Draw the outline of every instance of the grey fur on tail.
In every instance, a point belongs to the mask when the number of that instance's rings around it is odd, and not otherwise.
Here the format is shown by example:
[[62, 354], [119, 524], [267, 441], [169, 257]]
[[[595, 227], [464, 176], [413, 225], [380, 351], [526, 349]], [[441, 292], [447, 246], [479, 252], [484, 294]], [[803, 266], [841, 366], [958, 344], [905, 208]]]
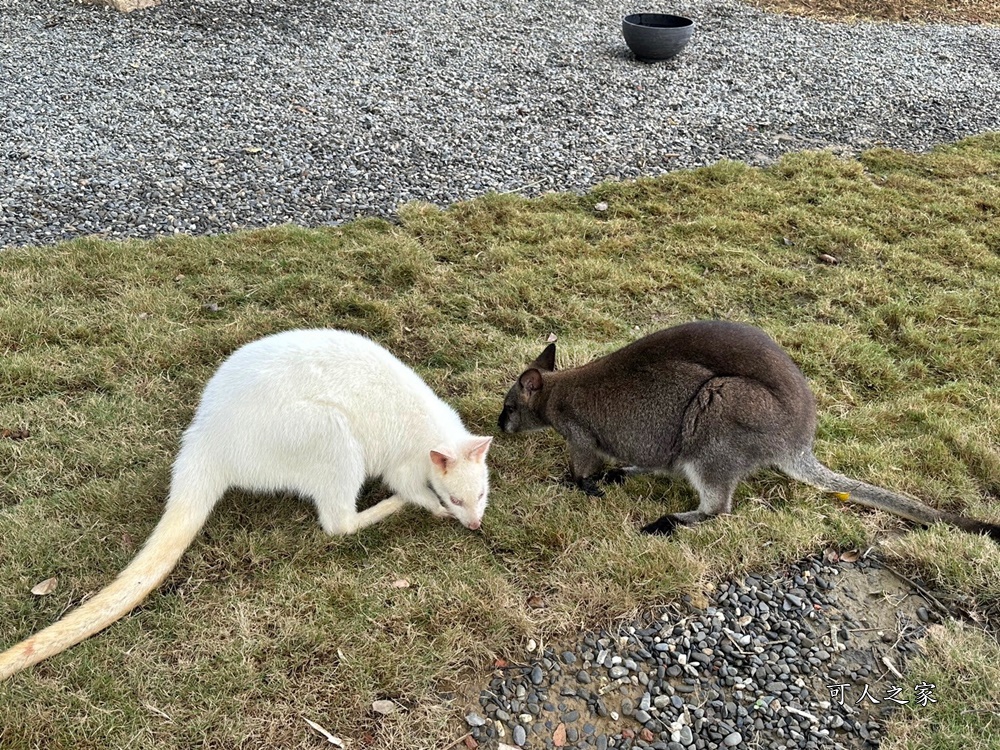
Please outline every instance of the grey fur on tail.
[[972, 533], [986, 534], [1000, 544], [1000, 525], [990, 523], [932, 508], [916, 500], [886, 489], [857, 480], [836, 472], [823, 465], [812, 453], [804, 453], [785, 465], [779, 466], [780, 470], [793, 478], [823, 490], [848, 495], [846, 501], [862, 506], [884, 510], [922, 525], [928, 525], [938, 522], [947, 523]]

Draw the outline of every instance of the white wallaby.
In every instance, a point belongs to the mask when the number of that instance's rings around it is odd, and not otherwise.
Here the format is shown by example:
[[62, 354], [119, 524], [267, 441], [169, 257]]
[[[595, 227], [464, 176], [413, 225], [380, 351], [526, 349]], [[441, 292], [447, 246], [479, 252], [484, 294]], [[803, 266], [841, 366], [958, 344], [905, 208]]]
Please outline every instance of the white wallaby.
[[[343, 331], [319, 329], [286, 331], [245, 345], [224, 361], [206, 386], [194, 417], [182, 438], [163, 515], [141, 551], [115, 581], [59, 621], [0, 654], [0, 680], [93, 636], [128, 613], [167, 577], [229, 487], [258, 492], [294, 492], [315, 502], [321, 527], [331, 535], [347, 535], [380, 521], [410, 503], [424, 507], [439, 517], [454, 517], [470, 529], [479, 529], [487, 503], [488, 473], [485, 459], [492, 438], [470, 435], [455, 411], [435, 395], [419, 376], [386, 350], [363, 336]], [[358, 513], [356, 499], [366, 477], [379, 476], [396, 494]]]

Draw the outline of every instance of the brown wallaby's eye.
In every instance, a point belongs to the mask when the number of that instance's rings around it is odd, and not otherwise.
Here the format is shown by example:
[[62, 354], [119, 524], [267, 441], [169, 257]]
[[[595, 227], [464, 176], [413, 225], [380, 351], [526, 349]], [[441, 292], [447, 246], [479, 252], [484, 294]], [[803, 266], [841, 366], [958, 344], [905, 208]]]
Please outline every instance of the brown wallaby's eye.
[[452, 495], [449, 497], [450, 501], [453, 505], [460, 506], [462, 505], [462, 501], [454, 496]]

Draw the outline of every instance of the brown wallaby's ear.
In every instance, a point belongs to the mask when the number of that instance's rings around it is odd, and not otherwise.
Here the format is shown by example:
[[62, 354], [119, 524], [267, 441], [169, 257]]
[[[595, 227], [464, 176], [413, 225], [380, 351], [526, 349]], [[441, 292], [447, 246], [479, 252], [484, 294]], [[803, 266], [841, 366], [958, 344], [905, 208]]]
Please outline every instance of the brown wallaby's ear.
[[455, 461], [455, 456], [448, 449], [442, 449], [438, 450], [430, 450], [430, 458], [433, 464], [440, 470], [442, 474], [447, 473], [450, 464]]
[[523, 372], [519, 379], [519, 383], [524, 390], [531, 394], [541, 390], [542, 386], [542, 376], [538, 369], [533, 368]]
[[550, 343], [534, 362], [529, 367], [543, 371], [550, 372], [555, 370], [555, 358], [556, 352], [555, 343]]

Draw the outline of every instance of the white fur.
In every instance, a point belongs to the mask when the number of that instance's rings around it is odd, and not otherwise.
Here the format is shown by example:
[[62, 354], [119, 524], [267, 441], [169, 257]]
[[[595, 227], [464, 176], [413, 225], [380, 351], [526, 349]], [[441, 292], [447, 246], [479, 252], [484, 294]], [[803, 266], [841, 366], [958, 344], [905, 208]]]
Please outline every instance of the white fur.
[[[322, 527], [330, 534], [349, 534], [381, 520], [409, 503], [423, 506], [439, 517], [454, 517], [471, 529], [478, 529], [487, 504], [488, 474], [485, 459], [491, 439], [469, 434], [454, 410], [438, 398], [416, 374], [382, 347], [359, 335], [335, 330], [298, 330], [273, 335], [246, 345], [227, 358], [209, 381], [174, 464], [171, 486], [164, 513], [146, 544], [116, 580], [63, 619], [0, 654], [0, 680], [68, 648], [123, 617], [165, 579], [199, 531], [224, 492], [231, 487], [260, 492], [291, 491], [315, 502]], [[396, 494], [359, 513], [355, 503], [365, 478], [379, 475]]]
[[[490, 441], [468, 434], [456, 412], [433, 393], [418, 375], [383, 348], [360, 335], [334, 330], [298, 330], [267, 337], [243, 346], [222, 364], [205, 388], [199, 408], [185, 435], [174, 469], [174, 485], [184, 489], [204, 485], [203, 497], [216, 497], [229, 486], [254, 491], [293, 491], [315, 502], [323, 529], [332, 534], [349, 534], [384, 517], [407, 501], [444, 515], [439, 499], [427, 486], [428, 482], [446, 499], [453, 496], [462, 504], [447, 503], [447, 512], [471, 528], [478, 528], [487, 503], [488, 475], [485, 462], [468, 453]], [[379, 513], [356, 512], [355, 500], [365, 478], [379, 475], [396, 494]], [[440, 451], [455, 459], [444, 474], [432, 463], [430, 451]]]

